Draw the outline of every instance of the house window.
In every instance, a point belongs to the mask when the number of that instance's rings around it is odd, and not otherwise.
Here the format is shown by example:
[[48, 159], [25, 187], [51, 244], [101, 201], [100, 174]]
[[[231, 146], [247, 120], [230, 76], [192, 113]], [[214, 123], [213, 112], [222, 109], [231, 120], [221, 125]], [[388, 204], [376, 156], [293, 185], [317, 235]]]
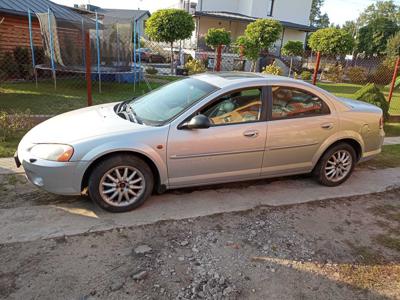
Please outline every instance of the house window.
[[273, 9], [275, 0], [267, 0], [267, 14], [268, 16], [272, 16], [273, 14]]

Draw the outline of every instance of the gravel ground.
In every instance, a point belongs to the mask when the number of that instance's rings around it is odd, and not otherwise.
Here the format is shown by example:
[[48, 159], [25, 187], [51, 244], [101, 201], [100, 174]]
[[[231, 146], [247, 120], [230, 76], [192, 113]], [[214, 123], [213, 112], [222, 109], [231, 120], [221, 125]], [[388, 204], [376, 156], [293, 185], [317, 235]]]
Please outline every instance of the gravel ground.
[[400, 299], [400, 189], [382, 193], [275, 208], [263, 207], [240, 213], [228, 213], [179, 221], [165, 221], [150, 225], [32, 242], [0, 245], [0, 298], [9, 299]]

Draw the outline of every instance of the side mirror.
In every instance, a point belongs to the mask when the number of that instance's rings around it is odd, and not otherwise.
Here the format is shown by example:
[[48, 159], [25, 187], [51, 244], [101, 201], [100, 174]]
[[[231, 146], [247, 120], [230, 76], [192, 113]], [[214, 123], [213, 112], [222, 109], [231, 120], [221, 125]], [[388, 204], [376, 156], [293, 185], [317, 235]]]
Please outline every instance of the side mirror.
[[209, 128], [212, 124], [211, 120], [207, 117], [204, 115], [200, 114], [195, 116], [188, 122], [186, 122], [180, 126], [180, 129], [205, 129]]

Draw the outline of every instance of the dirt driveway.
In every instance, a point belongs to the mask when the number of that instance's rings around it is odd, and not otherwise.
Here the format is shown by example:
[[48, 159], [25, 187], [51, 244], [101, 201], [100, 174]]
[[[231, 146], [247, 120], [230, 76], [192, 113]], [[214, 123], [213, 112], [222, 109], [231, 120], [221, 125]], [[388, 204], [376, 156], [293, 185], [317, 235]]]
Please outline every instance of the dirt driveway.
[[4, 244], [0, 246], [0, 297], [6, 299], [225, 299], [400, 299], [400, 189], [386, 192], [282, 207], [263, 207], [243, 212], [227, 213], [175, 221], [165, 221], [148, 225], [28, 242]]

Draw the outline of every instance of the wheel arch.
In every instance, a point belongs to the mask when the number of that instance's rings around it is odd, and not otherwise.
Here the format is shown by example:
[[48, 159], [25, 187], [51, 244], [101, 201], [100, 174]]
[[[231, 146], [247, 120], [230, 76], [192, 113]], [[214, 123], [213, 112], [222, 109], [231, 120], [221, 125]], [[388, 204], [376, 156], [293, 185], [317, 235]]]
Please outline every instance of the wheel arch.
[[154, 189], [158, 192], [162, 192], [165, 188], [161, 183], [161, 175], [159, 170], [157, 166], [153, 160], [149, 157], [142, 153], [134, 151], [120, 150], [122, 151], [118, 151], [106, 153], [98, 157], [93, 161], [90, 164], [86, 169], [82, 178], [81, 185], [81, 191], [83, 191], [87, 188], [89, 181], [90, 175], [97, 164], [102, 161], [116, 155], [130, 155], [135, 156], [140, 158], [148, 164], [153, 174], [154, 178]]
[[328, 150], [337, 145], [342, 143], [346, 143], [350, 145], [355, 150], [357, 157], [357, 161], [361, 160], [363, 148], [361, 142], [356, 139], [352, 137], [343, 137], [345, 138], [338, 139], [331, 143], [326, 147], [324, 149], [318, 156], [314, 164], [313, 168], [315, 168], [318, 163], [323, 156]]

